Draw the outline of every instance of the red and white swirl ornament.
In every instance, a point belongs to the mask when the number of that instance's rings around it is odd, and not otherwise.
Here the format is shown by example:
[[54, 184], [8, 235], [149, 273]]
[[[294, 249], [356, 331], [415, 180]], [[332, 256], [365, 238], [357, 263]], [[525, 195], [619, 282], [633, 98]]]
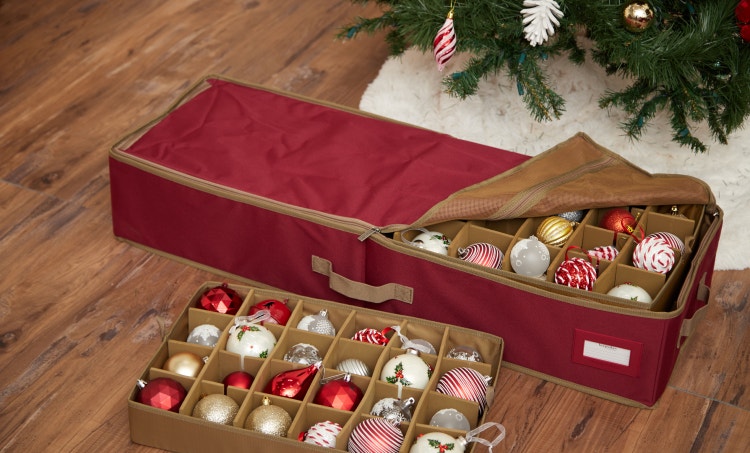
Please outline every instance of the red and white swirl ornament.
[[375, 452], [388, 453], [397, 453], [404, 441], [404, 436], [399, 428], [382, 418], [369, 418], [361, 421], [351, 432], [347, 445], [347, 451], [351, 453], [371, 453]]
[[455, 32], [453, 16], [454, 12], [453, 6], [451, 8], [444, 23], [436, 35], [433, 42], [433, 52], [437, 65], [438, 70], [442, 71], [447, 63], [456, 52], [457, 37]]
[[678, 250], [681, 254], [684, 253], [684, 244], [682, 240], [678, 237], [672, 233], [666, 232], [657, 232], [649, 235], [646, 237], [655, 237], [663, 239], [671, 248]]
[[616, 258], [619, 252], [617, 248], [611, 245], [605, 246], [598, 246], [591, 249], [586, 253], [590, 258], [595, 259], [599, 261], [603, 260], [612, 261]]
[[638, 243], [635, 248], [632, 257], [634, 266], [646, 270], [666, 274], [672, 269], [675, 263], [675, 254], [673, 249], [667, 241], [660, 237], [652, 236], [648, 236]]
[[491, 244], [482, 242], [483, 243], [475, 243], [463, 248], [458, 249], [458, 257], [462, 260], [469, 262], [496, 269], [500, 269], [504, 254], [499, 248]]
[[436, 387], [436, 391], [447, 395], [474, 402], [479, 405], [479, 416], [481, 417], [488, 403], [487, 399], [488, 381], [490, 378], [471, 368], [465, 367], [459, 367], [446, 372], [439, 380]]
[[554, 279], [556, 283], [570, 287], [584, 290], [591, 291], [597, 278], [597, 271], [590, 261], [583, 258], [573, 257], [562, 262], [555, 272]]
[[385, 345], [388, 343], [389, 339], [386, 334], [393, 331], [393, 328], [387, 327], [381, 331], [371, 328], [365, 328], [358, 331], [352, 336], [352, 340], [360, 341], [362, 342], [380, 345]]
[[326, 420], [315, 424], [306, 432], [301, 432], [299, 435], [299, 440], [305, 443], [319, 446], [327, 448], [335, 448], [336, 444], [336, 439], [343, 427], [338, 423]]

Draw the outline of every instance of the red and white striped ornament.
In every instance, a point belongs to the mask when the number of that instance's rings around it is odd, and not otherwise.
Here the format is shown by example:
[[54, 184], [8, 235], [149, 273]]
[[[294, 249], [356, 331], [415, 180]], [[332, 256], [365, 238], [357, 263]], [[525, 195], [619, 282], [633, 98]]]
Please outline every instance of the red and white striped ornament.
[[352, 431], [349, 438], [347, 446], [347, 451], [351, 453], [397, 453], [404, 441], [404, 434], [394, 425], [382, 418], [369, 418], [361, 421]]
[[591, 291], [597, 278], [597, 272], [591, 262], [583, 258], [573, 257], [562, 262], [555, 272], [554, 278], [556, 283], [570, 287], [584, 290]]
[[389, 340], [385, 334], [392, 330], [389, 326], [382, 331], [379, 331], [375, 329], [371, 328], [365, 328], [358, 331], [353, 335], [352, 340], [360, 341], [362, 342], [380, 345], [386, 345]]
[[456, 52], [457, 37], [455, 32], [453, 16], [454, 12], [453, 8], [451, 8], [444, 23], [436, 35], [433, 42], [433, 52], [437, 65], [438, 70], [442, 71], [447, 63]]
[[657, 232], [649, 235], [646, 237], [655, 237], [663, 239], [671, 248], [678, 250], [681, 254], [684, 253], [684, 244], [682, 240], [678, 237], [672, 233], [668, 232]]
[[300, 433], [299, 440], [301, 440], [305, 443], [320, 446], [326, 448], [335, 448], [336, 444], [336, 439], [343, 427], [338, 423], [326, 420], [315, 424], [309, 428], [307, 432]]
[[439, 380], [436, 387], [437, 392], [477, 403], [479, 406], [479, 416], [481, 417], [488, 403], [487, 398], [487, 393], [490, 377], [483, 375], [472, 368], [464, 367], [459, 367], [446, 372]]
[[496, 269], [500, 269], [504, 254], [498, 247], [488, 243], [481, 242], [472, 244], [464, 248], [458, 248], [458, 257], [465, 261]]
[[645, 238], [636, 245], [633, 254], [633, 263], [636, 267], [650, 271], [665, 274], [669, 272], [673, 267], [675, 263], [675, 255], [674, 251], [668, 242], [660, 237], [650, 236]]
[[617, 248], [613, 246], [610, 245], [606, 246], [598, 246], [591, 249], [586, 253], [590, 258], [595, 259], [599, 261], [603, 260], [612, 261], [616, 258], [619, 252]]

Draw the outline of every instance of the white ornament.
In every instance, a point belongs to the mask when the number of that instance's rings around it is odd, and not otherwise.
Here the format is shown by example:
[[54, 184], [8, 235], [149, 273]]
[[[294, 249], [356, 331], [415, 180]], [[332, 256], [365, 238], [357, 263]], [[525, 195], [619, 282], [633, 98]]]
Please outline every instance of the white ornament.
[[652, 302], [651, 296], [641, 287], [630, 283], [626, 283], [614, 287], [606, 294], [616, 297], [647, 304]]
[[349, 358], [343, 360], [336, 365], [336, 370], [344, 372], [364, 376], [371, 376], [371, 372], [369, 368], [366, 363], [361, 360], [354, 358]]
[[469, 422], [465, 415], [456, 409], [450, 408], [438, 410], [431, 418], [429, 423], [431, 426], [468, 431], [472, 428], [471, 427]]
[[413, 240], [408, 243], [415, 247], [419, 248], [443, 255], [448, 255], [448, 247], [451, 241], [442, 233], [438, 231], [430, 231], [423, 229], [418, 229], [423, 232], [416, 236]]
[[675, 263], [675, 253], [665, 239], [655, 236], [648, 236], [636, 245], [632, 258], [634, 266], [649, 271], [665, 274], [669, 272], [673, 267]]
[[335, 448], [336, 444], [336, 438], [343, 428], [338, 423], [330, 421], [324, 421], [314, 424], [307, 432], [304, 438], [304, 442], [308, 444], [316, 445], [327, 448]]
[[465, 450], [467, 442], [463, 437], [455, 438], [447, 434], [440, 432], [433, 432], [419, 436], [409, 451], [409, 453], [427, 453], [440, 452], [463, 453]]
[[678, 250], [681, 254], [684, 253], [684, 244], [682, 240], [674, 234], [667, 232], [657, 232], [649, 235], [646, 237], [655, 237], [663, 239], [671, 248]]
[[243, 356], [266, 358], [273, 349], [276, 343], [276, 339], [273, 333], [269, 331], [266, 327], [251, 322], [247, 322], [246, 317], [239, 317], [235, 319], [235, 324], [229, 329], [229, 337], [227, 341], [226, 350]]
[[419, 357], [418, 351], [409, 349], [406, 353], [398, 355], [390, 359], [383, 367], [380, 378], [383, 381], [393, 384], [398, 384], [419, 389], [424, 389], [428, 383], [432, 373], [431, 367]]
[[296, 327], [299, 329], [325, 335], [334, 336], [336, 335], [336, 330], [334, 326], [328, 318], [327, 310], [322, 310], [317, 314], [304, 316], [299, 322]]
[[513, 247], [510, 252], [511, 266], [516, 273], [527, 276], [534, 277], [541, 277], [546, 271], [550, 263], [550, 255], [546, 246], [538, 240], [534, 235], [529, 238], [519, 240]]
[[523, 20], [525, 38], [534, 46], [544, 43], [555, 33], [555, 27], [560, 25], [559, 19], [564, 16], [557, 2], [553, 0], [525, 0], [522, 5], [528, 8], [520, 10], [524, 17]]

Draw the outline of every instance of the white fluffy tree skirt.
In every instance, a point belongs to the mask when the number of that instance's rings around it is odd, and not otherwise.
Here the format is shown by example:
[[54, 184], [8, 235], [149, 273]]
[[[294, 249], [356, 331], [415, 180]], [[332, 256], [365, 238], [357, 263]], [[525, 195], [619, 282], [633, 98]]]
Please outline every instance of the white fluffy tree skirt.
[[747, 207], [750, 197], [750, 132], [743, 130], [731, 135], [726, 146], [712, 140], [705, 124], [696, 125], [692, 132], [710, 147], [708, 153], [698, 154], [672, 141], [667, 112], [652, 121], [640, 141], [631, 141], [618, 126], [626, 118], [621, 110], [606, 111], [598, 108], [598, 99], [607, 89], [618, 90], [627, 86], [627, 81], [605, 76], [603, 70], [593, 63], [575, 66], [565, 58], [552, 59], [547, 63], [550, 80], [556, 91], [566, 99], [566, 111], [559, 120], [541, 123], [535, 121], [525, 107], [513, 81], [502, 74], [480, 84], [479, 92], [471, 98], [462, 101], [445, 93], [441, 78], [462, 69], [466, 56], [455, 55], [442, 73], [437, 71], [432, 55], [409, 49], [404, 55], [387, 60], [376, 79], [369, 85], [360, 102], [360, 109], [390, 118], [449, 134], [455, 137], [529, 155], [535, 155], [569, 138], [578, 132], [584, 132], [601, 145], [618, 153], [636, 165], [652, 173], [677, 173], [695, 176], [709, 184], [726, 216], [716, 262], [716, 269], [742, 269], [750, 267], [750, 212]]

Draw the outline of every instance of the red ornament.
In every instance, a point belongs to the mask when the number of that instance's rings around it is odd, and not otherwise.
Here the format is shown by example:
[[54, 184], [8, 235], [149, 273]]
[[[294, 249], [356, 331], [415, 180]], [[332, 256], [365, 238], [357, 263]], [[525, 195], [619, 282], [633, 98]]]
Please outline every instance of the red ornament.
[[136, 385], [141, 389], [136, 398], [138, 402], [157, 408], [167, 410], [174, 412], [178, 412], [181, 404], [185, 398], [187, 393], [183, 386], [178, 382], [170, 378], [156, 378], [147, 383], [140, 379]]
[[289, 370], [279, 373], [270, 380], [263, 391], [266, 393], [298, 400], [302, 400], [310, 386], [316, 373], [321, 366], [323, 362], [318, 362], [305, 368]]
[[454, 11], [452, 8], [448, 14], [446, 19], [433, 40], [433, 51], [434, 57], [437, 63], [438, 70], [442, 71], [447, 63], [456, 52], [457, 38], [455, 31], [453, 17]]
[[744, 42], [750, 42], [750, 25], [748, 24], [744, 24], [740, 29], [740, 35]]
[[381, 331], [377, 331], [376, 329], [370, 328], [361, 329], [353, 335], [352, 340], [360, 341], [362, 342], [380, 345], [386, 345], [390, 339], [385, 335], [394, 329], [387, 327]]
[[554, 277], [556, 283], [570, 287], [584, 290], [591, 291], [597, 278], [597, 272], [591, 262], [583, 258], [573, 257], [562, 262], [556, 271]]
[[600, 222], [599, 226], [613, 231], [616, 233], [631, 233], [637, 223], [634, 216], [628, 211], [622, 208], [614, 208], [605, 213]]
[[487, 398], [488, 383], [489, 377], [483, 375], [474, 369], [466, 367], [459, 367], [446, 372], [440, 379], [437, 384], [436, 391], [451, 396], [475, 402], [479, 405], [479, 416], [481, 417], [488, 403]]
[[232, 386], [241, 388], [245, 389], [249, 389], [254, 381], [254, 377], [250, 374], [244, 371], [236, 371], [231, 373], [230, 373], [223, 379], [224, 389], [224, 393], [226, 394], [228, 386]]
[[462, 260], [479, 265], [496, 269], [500, 269], [504, 254], [499, 248], [491, 244], [482, 242], [483, 243], [474, 243], [466, 247], [458, 250], [458, 257]]
[[291, 311], [285, 302], [273, 299], [269, 299], [258, 303], [251, 307], [249, 311], [249, 315], [253, 315], [261, 310], [265, 310], [269, 311], [271, 318], [261, 322], [261, 326], [266, 323], [272, 324], [276, 324], [284, 326], [286, 325], [291, 315]]
[[220, 286], [208, 289], [204, 292], [199, 301], [199, 306], [204, 309], [220, 313], [233, 315], [237, 313], [242, 303], [242, 297], [234, 290], [229, 288], [227, 284], [223, 284]]
[[353, 411], [362, 399], [364, 393], [356, 385], [350, 382], [351, 376], [347, 373], [343, 379], [338, 379], [327, 382], [320, 387], [314, 399], [314, 403], [346, 411]]
[[351, 453], [397, 453], [404, 441], [404, 434], [394, 425], [382, 418], [368, 418], [361, 421], [352, 431], [349, 438], [347, 446], [347, 451]]
[[746, 24], [750, 23], [750, 1], [746, 0], [741, 0], [735, 9], [735, 13], [737, 20], [739, 24]]

